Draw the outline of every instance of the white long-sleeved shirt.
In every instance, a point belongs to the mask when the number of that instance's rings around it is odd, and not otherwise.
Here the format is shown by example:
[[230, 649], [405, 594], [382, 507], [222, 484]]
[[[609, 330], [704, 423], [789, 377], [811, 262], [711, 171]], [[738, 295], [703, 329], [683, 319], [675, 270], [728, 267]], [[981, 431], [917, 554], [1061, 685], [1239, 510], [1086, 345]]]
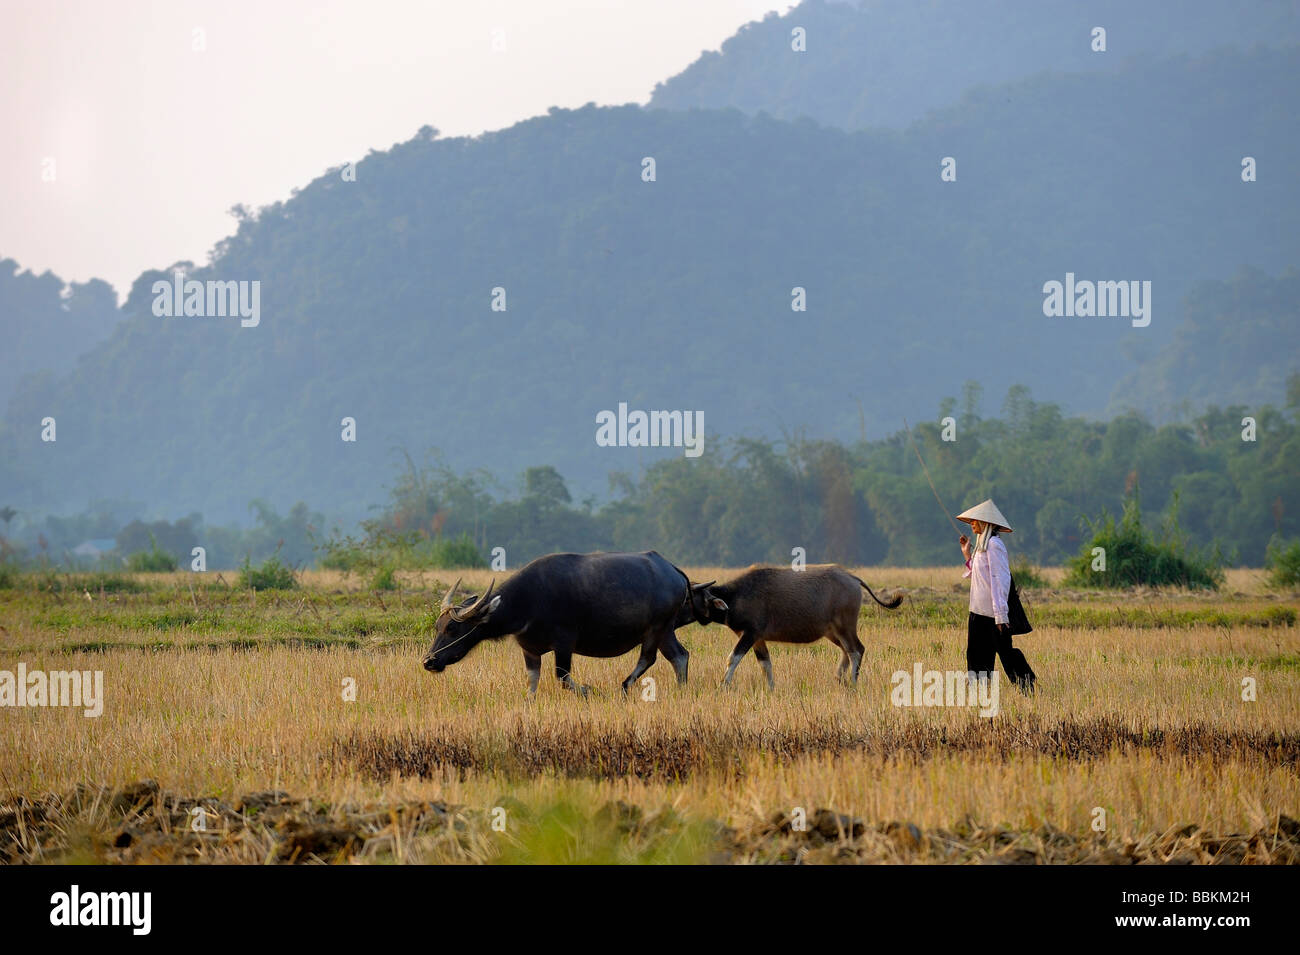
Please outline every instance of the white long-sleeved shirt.
[[971, 578], [969, 609], [974, 613], [991, 617], [999, 624], [1009, 623], [1007, 606], [1010, 583], [1009, 559], [1005, 546], [998, 536], [991, 536], [986, 551], [973, 553], [971, 559], [966, 564], [967, 569], [963, 577]]

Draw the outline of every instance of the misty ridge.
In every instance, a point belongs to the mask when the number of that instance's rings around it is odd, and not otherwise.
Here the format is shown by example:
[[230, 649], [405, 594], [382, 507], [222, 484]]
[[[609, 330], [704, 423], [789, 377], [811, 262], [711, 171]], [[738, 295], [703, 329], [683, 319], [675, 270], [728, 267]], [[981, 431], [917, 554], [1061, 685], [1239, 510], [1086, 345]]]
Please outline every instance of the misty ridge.
[[[391, 506], [385, 483], [400, 478], [401, 455], [437, 448], [447, 469], [507, 480], [547, 465], [592, 509], [643, 491], [658, 462], [684, 467], [682, 448], [599, 441], [592, 426], [604, 409], [700, 409], [710, 424], [703, 460], [745, 437], [795, 458], [801, 441], [875, 448], [895, 437], [902, 418], [938, 420], [945, 399], [976, 378], [995, 402], [1012, 388], [1083, 422], [1139, 420], [1150, 437], [1169, 425], [1204, 459], [1225, 435], [1196, 435], [1196, 421], [1213, 420], [1235, 436], [1242, 416], [1291, 406], [1287, 378], [1299, 369], [1296, 329], [1297, 89], [1300, 31], [1292, 4], [1262, 3], [1247, 17], [1210, 3], [1077, 5], [933, 3], [807, 4], [755, 24], [656, 89], [649, 106], [563, 108], [479, 137], [444, 139], [428, 124], [408, 141], [331, 169], [280, 203], [236, 211], [237, 227], [202, 264], [177, 262], [140, 274], [119, 309], [107, 284], [67, 285], [0, 260], [0, 316], [11, 344], [0, 359], [0, 500], [32, 521], [110, 501], [148, 501], [133, 517], [248, 522], [250, 501], [283, 513], [300, 501], [344, 525]], [[1045, 285], [1070, 276], [1143, 290], [1144, 324], [1068, 310], [1045, 315]], [[178, 272], [188, 281], [259, 290], [257, 323], [186, 316], [184, 289], [159, 316], [157, 288], [175, 288]], [[869, 518], [868, 451], [846, 476], [859, 515], [846, 557], [928, 559], [928, 544], [904, 553]], [[1258, 501], [1288, 474], [1285, 454], [1250, 494], [1226, 457], [1197, 468], [1218, 491]], [[1295, 488], [1279, 487], [1276, 525], [1253, 527], [1239, 545], [1252, 557], [1300, 516]], [[1093, 505], [1117, 507], [1136, 460], [1115, 459]], [[1141, 468], [1150, 507], [1164, 507], [1174, 489], [1160, 466]], [[769, 558], [767, 543], [722, 547], [728, 560]], [[1091, 21], [1107, 26], [1108, 52], [1089, 50]], [[806, 29], [807, 52], [790, 50], [792, 27]], [[40, 441], [45, 418], [58, 419], [58, 441]], [[1032, 500], [1075, 502], [1046, 489]], [[1052, 541], [1043, 554], [1069, 551], [1068, 540]]]

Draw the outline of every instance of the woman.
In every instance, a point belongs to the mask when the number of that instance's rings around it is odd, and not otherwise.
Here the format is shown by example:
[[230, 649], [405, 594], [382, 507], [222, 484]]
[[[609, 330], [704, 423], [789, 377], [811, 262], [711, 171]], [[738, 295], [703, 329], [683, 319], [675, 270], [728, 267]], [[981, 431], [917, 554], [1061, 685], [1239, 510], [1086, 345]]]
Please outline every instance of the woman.
[[959, 539], [967, 570], [963, 576], [971, 578], [968, 624], [967, 669], [985, 677], [995, 669], [995, 657], [1000, 656], [1007, 676], [1026, 694], [1032, 693], [1036, 677], [1021, 651], [1013, 648], [1008, 617], [1008, 604], [1011, 582], [1007, 550], [999, 535], [1013, 530], [990, 498], [958, 515], [958, 519], [971, 525], [976, 536], [973, 548], [968, 537], [963, 534]]

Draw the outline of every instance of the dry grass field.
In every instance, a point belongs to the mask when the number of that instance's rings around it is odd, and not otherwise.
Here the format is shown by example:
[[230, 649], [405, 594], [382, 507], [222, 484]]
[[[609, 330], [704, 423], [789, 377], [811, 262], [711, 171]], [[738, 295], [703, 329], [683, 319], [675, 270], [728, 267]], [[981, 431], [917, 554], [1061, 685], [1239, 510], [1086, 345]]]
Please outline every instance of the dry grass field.
[[[1300, 598], [1270, 591], [1260, 571], [1233, 571], [1218, 595], [1162, 592], [1083, 593], [1052, 588], [1025, 592], [1034, 633], [1017, 639], [1039, 674], [1040, 692], [1028, 699], [1003, 683], [998, 715], [988, 719], [965, 707], [896, 707], [890, 700], [895, 670], [964, 670], [965, 588], [953, 568], [858, 570], [878, 593], [902, 590], [907, 600], [893, 613], [865, 600], [858, 631], [867, 648], [857, 689], [837, 685], [835, 648], [772, 645], [776, 690], [769, 691], [751, 654], [730, 690], [718, 686], [735, 638], [721, 627], [685, 627], [678, 635], [691, 652], [689, 686], [678, 687], [663, 659], [647, 673], [657, 682], [624, 698], [618, 686], [636, 659], [574, 659], [575, 675], [594, 690], [585, 700], [558, 688], [548, 657], [537, 698], [528, 699], [521, 655], [511, 640], [481, 647], [440, 675], [421, 670], [438, 600], [454, 573], [403, 574], [398, 591], [374, 592], [354, 576], [308, 571], [297, 591], [258, 593], [235, 588], [232, 574], [20, 578], [0, 594], [0, 670], [102, 670], [104, 713], [89, 719], [77, 708], [0, 709], [0, 859], [10, 862], [698, 862], [1109, 862], [1295, 863], [1300, 860]], [[691, 568], [692, 579], [728, 578], [727, 568]], [[485, 587], [489, 572], [466, 572], [466, 586]]]

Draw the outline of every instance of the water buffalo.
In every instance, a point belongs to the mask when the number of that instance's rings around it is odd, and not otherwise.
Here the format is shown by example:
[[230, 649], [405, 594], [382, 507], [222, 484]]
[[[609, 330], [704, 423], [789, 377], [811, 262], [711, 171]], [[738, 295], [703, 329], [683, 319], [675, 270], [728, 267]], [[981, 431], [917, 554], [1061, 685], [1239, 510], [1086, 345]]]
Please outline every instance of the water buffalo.
[[851, 665], [851, 681], [856, 684], [864, 647], [856, 635], [863, 588], [884, 608], [897, 608], [903, 599], [896, 594], [890, 601], [881, 601], [864, 581], [836, 565], [815, 565], [798, 572], [792, 569], [754, 567], [726, 584], [709, 586], [701, 598], [708, 609], [709, 621], [724, 624], [740, 635], [723, 682], [729, 685], [738, 664], [751, 647], [765, 672], [770, 688], [774, 683], [767, 642], [813, 643], [824, 635], [841, 649], [843, 656], [837, 673], [842, 681]]
[[[624, 691], [663, 653], [673, 665], [679, 685], [686, 683], [689, 655], [674, 634], [678, 614], [689, 602], [689, 580], [681, 570], [656, 552], [634, 553], [555, 554], [535, 559], [509, 578], [498, 590], [494, 580], [482, 597], [455, 605], [459, 581], [444, 596], [437, 621], [434, 641], [422, 661], [425, 669], [437, 673], [463, 658], [480, 641], [513, 635], [524, 654], [531, 695], [539, 683], [542, 654], [554, 651], [556, 677], [564, 687], [585, 694], [588, 688], [577, 683], [571, 673], [571, 656], [616, 657], [640, 646], [641, 654], [631, 674], [621, 683]], [[702, 599], [699, 614], [690, 619], [705, 620]]]

